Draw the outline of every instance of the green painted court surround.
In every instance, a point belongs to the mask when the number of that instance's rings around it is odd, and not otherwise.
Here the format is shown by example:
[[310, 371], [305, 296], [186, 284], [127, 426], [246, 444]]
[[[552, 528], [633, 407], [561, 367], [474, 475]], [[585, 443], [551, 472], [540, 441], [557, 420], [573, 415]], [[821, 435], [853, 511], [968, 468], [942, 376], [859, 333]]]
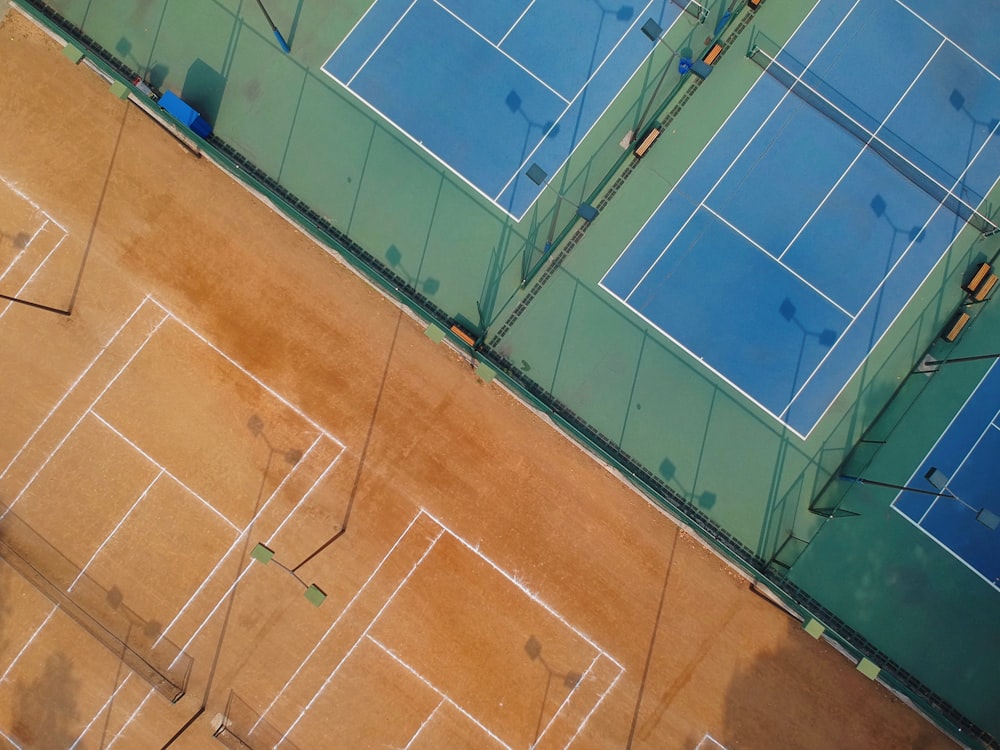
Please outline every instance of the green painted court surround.
[[[74, 44], [101, 48], [120, 65], [141, 73], [156, 90], [172, 90], [200, 110], [222, 141], [374, 258], [392, 279], [406, 286], [409, 303], [439, 312], [431, 337], [445, 336], [449, 319], [478, 327], [490, 346], [479, 376], [513, 382], [532, 403], [553, 412], [557, 422], [629, 473], [636, 466], [656, 481], [637, 480], [654, 499], [667, 503], [750, 570], [785, 583], [786, 603], [807, 619], [816, 610], [828, 636], [847, 644], [940, 720], [961, 724], [964, 716], [995, 736], [1000, 735], [1000, 713], [992, 701], [1000, 644], [988, 624], [1000, 622], [1000, 597], [889, 507], [891, 496], [859, 487], [845, 495], [834, 474], [869, 428], [902, 414], [866, 470], [875, 478], [904, 476], [974, 380], [976, 367], [948, 369], [919, 384], [910, 373], [959, 303], [961, 278], [972, 262], [996, 255], [1000, 239], [963, 234], [808, 440], [797, 439], [612, 300], [596, 283], [756, 79], [761, 69], [744, 57], [754, 32], [786, 40], [814, 3], [766, 0], [755, 16], [742, 9], [725, 33], [736, 38], [709, 78], [696, 87], [670, 73], [671, 53], [660, 46], [553, 181], [570, 202], [591, 201], [601, 213], [583, 234], [550, 190], [519, 224], [499, 212], [327, 77], [319, 68], [370, 5], [370, 1], [271, 3], [270, 13], [292, 48], [284, 55], [255, 3], [238, 0], [149, 0], [115, 3], [98, 0], [50, 0], [48, 6], [87, 36]], [[997, 314], [988, 304], [958, 344], [964, 352], [1000, 351]], [[620, 143], [655, 118], [670, 123], [643, 161], [634, 165]], [[699, 55], [711, 40], [715, 16], [703, 25], [685, 15], [668, 40]], [[552, 224], [566, 231], [552, 257], [571, 247], [556, 268], [545, 264], [540, 251]], [[829, 504], [854, 514], [826, 519], [808, 509]], [[924, 685], [954, 707], [941, 710], [919, 697]], [[707, 292], [704, 304], [728, 304]], [[522, 284], [534, 267], [539, 276]]]

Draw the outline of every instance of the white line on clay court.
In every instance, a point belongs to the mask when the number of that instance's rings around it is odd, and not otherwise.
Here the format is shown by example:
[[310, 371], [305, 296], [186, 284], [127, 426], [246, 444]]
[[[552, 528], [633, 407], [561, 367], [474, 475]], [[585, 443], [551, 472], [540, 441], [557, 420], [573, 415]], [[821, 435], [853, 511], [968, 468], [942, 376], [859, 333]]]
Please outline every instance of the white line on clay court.
[[442, 706], [446, 705], [448, 702], [447, 698], [442, 698], [434, 709], [424, 720], [420, 726], [411, 737], [402, 750], [409, 750], [414, 743], [426, 727], [434, 718]]
[[[263, 720], [285, 693], [372, 580], [394, 553], [420, 518], [424, 517], [433, 522], [440, 530], [404, 578], [395, 588], [344, 657], [332, 669], [322, 684], [302, 709], [297, 717], [285, 732], [285, 738], [289, 735], [321, 695], [360, 642], [366, 638], [383, 646], [368, 634], [399, 592], [429, 555], [440, 538], [447, 533], [502, 575], [532, 601], [540, 606], [570, 631], [593, 648], [596, 653], [589, 667], [540, 734], [538, 740], [551, 725], [601, 657], [608, 658], [618, 669], [618, 673], [585, 718], [567, 745], [571, 743], [625, 671], [621, 664], [526, 587], [431, 514], [421, 509], [385, 555], [359, 590], [341, 612], [262, 713], [257, 723]], [[435, 692], [445, 698], [460, 711], [481, 726], [469, 713], [441, 691], [434, 687]], [[391, 654], [398, 661], [403, 662], [395, 654]], [[416, 670], [406, 665], [416, 675]]]
[[31, 434], [0, 474], [1, 480], [18, 460], [24, 451], [72, 393], [81, 381], [91, 370], [103, 356], [107, 350], [115, 341], [122, 332], [129, 325], [142, 309], [149, 298], [147, 297], [134, 310], [103, 346], [99, 352], [77, 377]]
[[0, 522], [9, 513], [36, 479], [88, 415], [93, 407], [125, 371], [168, 318], [164, 315], [147, 335], [139, 346], [106, 385], [51, 452], [47, 455], [41, 466], [37, 469], [30, 479], [0, 516]]
[[156, 460], [97, 412], [90, 410], [89, 414], [100, 422], [147, 461], [178, 485], [208, 509], [215, 514], [234, 531], [240, 532], [240, 528], [222, 512], [215, 508], [212, 504]]
[[562, 711], [570, 702], [572, 698], [576, 693], [580, 685], [582, 685], [589, 675], [598, 661], [603, 656], [603, 652], [598, 652], [563, 700], [553, 715], [540, 732], [534, 741], [533, 745], [537, 745], [547, 733], [549, 729], [556, 720]]
[[0, 676], [0, 683], [3, 683], [7, 678], [10, 672], [56, 612], [59, 606], [55, 604], [44, 620], [40, 623], [27, 641], [23, 645], [11, 662]]
[[470, 713], [455, 702], [389, 648], [373, 637], [367, 635], [367, 640], [374, 644], [392, 659], [409, 672], [427, 687], [472, 722], [499, 745], [507, 750], [513, 750], [509, 744], [505, 742], [478, 720]]
[[108, 698], [91, 719], [70, 746], [68, 750], [75, 750], [96, 721], [105, 711], [109, 710], [118, 693], [125, 687], [132, 674], [130, 671], [124, 677]]
[[401, 582], [398, 584], [357, 640], [330, 672], [320, 687], [288, 728], [282, 740], [276, 747], [280, 747], [286, 736], [292, 732], [314, 703], [323, 693], [326, 688], [371, 629], [385, 610], [392, 602], [397, 594], [405, 585], [430, 553], [445, 531], [441, 530], [430, 542], [427, 548], [420, 557], [413, 565]]
[[149, 483], [132, 505], [96, 549], [69, 586], [67, 591], [71, 592], [81, 578], [83, 578], [90, 566], [105, 547], [150, 491], [157, 481], [162, 477], [164, 472], [161, 470]]

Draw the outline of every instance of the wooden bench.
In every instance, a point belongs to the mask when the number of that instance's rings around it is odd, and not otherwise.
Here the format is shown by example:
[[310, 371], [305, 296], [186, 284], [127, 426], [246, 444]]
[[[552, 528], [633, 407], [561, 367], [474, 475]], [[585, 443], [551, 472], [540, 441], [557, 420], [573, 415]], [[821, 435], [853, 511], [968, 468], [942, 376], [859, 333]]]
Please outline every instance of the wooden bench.
[[963, 311], [956, 314], [952, 321], [942, 334], [942, 338], [948, 342], [953, 342], [968, 323], [970, 319], [970, 315]]
[[985, 281], [981, 283], [976, 291], [972, 295], [972, 299], [977, 302], [984, 301], [996, 285], [998, 281], [998, 276], [995, 274], [991, 274]]
[[980, 286], [990, 273], [991, 267], [989, 263], [983, 262], [978, 265], [974, 274], [968, 282], [962, 287], [964, 291], [971, 295], [975, 294]]
[[641, 140], [634, 150], [633, 153], [636, 158], [642, 158], [650, 148], [662, 132], [661, 128], [653, 126]]
[[457, 324], [451, 326], [450, 331], [471, 347], [474, 347], [476, 343], [476, 339], [472, 335]]
[[706, 53], [701, 60], [709, 65], [714, 65], [723, 51], [724, 49], [722, 43], [716, 42]]

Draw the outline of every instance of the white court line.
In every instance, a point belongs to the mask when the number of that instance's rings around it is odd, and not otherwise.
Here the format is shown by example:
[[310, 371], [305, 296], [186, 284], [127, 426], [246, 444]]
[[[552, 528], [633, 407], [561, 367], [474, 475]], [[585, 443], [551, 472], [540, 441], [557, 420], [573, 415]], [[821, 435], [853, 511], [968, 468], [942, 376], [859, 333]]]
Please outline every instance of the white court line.
[[393, 24], [383, 37], [372, 49], [366, 58], [351, 76], [346, 84], [349, 88], [354, 80], [388, 40], [396, 29], [402, 22], [419, 0], [413, 0], [407, 8]]
[[215, 507], [192, 488], [154, 459], [150, 455], [92, 408], [88, 413], [100, 422], [109, 430], [127, 444], [150, 464], [158, 469], [218, 517], [234, 531], [238, 533], [242, 530], [224, 514]]
[[393, 601], [398, 593], [406, 584], [422, 563], [434, 548], [437, 542], [445, 532], [441, 529], [418, 560], [414, 563], [410, 570], [389, 596], [359, 637], [347, 652], [329, 673], [324, 681], [288, 728], [276, 747], [280, 747], [285, 738], [290, 735], [298, 724], [322, 694], [343, 665], [369, 633], [380, 617]]
[[[55, 413], [75, 389], [81, 381], [101, 358], [122, 332], [131, 322], [144, 306], [149, 298], [147, 297], [134, 310], [103, 346], [98, 354], [83, 370], [36, 428], [7, 465], [0, 473], [0, 480], [4, 477], [38, 433], [49, 421]], [[0, 521], [4, 517], [0, 515]]]
[[706, 733], [702, 739], [698, 744], [694, 750], [702, 750], [707, 747], [705, 745], [706, 741], [711, 742], [714, 746], [720, 750], [726, 750], [725, 746], [723, 745], [708, 733]]
[[[708, 199], [735, 166], [770, 121], [779, 110], [787, 98], [793, 95], [792, 89], [787, 88], [778, 101], [753, 133], [695, 207], [691, 214], [672, 237], [658, 256], [623, 300], [627, 304], [628, 300], [635, 292], [667, 252], [672, 244], [694, 218], [699, 208], [703, 207]], [[806, 65], [805, 70], [809, 69], [857, 8], [862, 0], [855, 0], [851, 8], [838, 23], [833, 31], [818, 49]], [[659, 205], [652, 215], [656, 216], [662, 206], [674, 191], [673, 188]], [[692, 166], [700, 160], [703, 149], [692, 163]], [[674, 186], [681, 184], [684, 174]], [[716, 136], [725, 126], [725, 122], [716, 133]], [[714, 135], [705, 148], [714, 141]], [[750, 90], [756, 90], [757, 83]], [[641, 227], [636, 237], [643, 231]]]
[[475, 35], [538, 83], [548, 90], [565, 104], [569, 104], [570, 100], [517, 60], [504, 50], [500, 48], [499, 43], [495, 43], [489, 39], [462, 18], [445, 6], [438, 0], [430, 0], [436, 5]]
[[[531, 159], [544, 142], [543, 138], [524, 159], [498, 193], [492, 196], [475, 184], [454, 166], [426, 147], [417, 138], [350, 86], [357, 73], [352, 74], [348, 81], [343, 81], [326, 68], [343, 45], [354, 33], [374, 6], [374, 3], [358, 21], [347, 35], [330, 54], [321, 67], [322, 71], [332, 79], [346, 88], [348, 92], [390, 124], [414, 145], [451, 172], [456, 178], [503, 213], [517, 221], [521, 221], [538, 199], [533, 200], [520, 215], [516, 215], [499, 203], [499, 199], [520, 174], [523, 168]], [[602, 63], [598, 66], [554, 122], [558, 124], [572, 106], [585, 92], [595, 76], [601, 71], [608, 59], [634, 30], [639, 20], [652, 3], [648, 1], [643, 7], [643, 13], [637, 13], [635, 21], [612, 48]], [[578, 136], [577, 143], [581, 143], [600, 122], [641, 67], [656, 51], [658, 45], [652, 45], [649, 52], [632, 74], [628, 76], [587, 130]], [[556, 174], [562, 169], [573, 155], [574, 148], [551, 173]], [[679, 12], [667, 31], [683, 17], [683, 12]], [[556, 93], [565, 102], [564, 97]]]
[[424, 720], [420, 726], [412, 736], [402, 750], [409, 750], [409, 749], [426, 727], [435, 717], [443, 705], [447, 704], [447, 699], [443, 697], [434, 709]]
[[15, 750], [23, 750], [22, 746], [17, 744], [9, 735], [0, 728], [0, 737], [7, 741], [12, 745]]
[[39, 626], [35, 630], [28, 640], [22, 646], [11, 662], [0, 676], [0, 683], [3, 683], [7, 678], [10, 672], [36, 638], [59, 609], [58, 605], [55, 605]]
[[481, 559], [516, 587], [526, 596], [555, 618], [579, 638], [589, 644], [593, 649], [607, 658], [619, 668], [624, 671], [623, 665], [597, 644], [588, 636], [572, 625], [560, 614], [533, 592], [521, 583], [517, 579], [479, 551], [478, 547], [472, 545], [448, 527], [432, 514], [423, 509], [423, 511], [427, 516], [457, 541]]
[[430, 689], [476, 725], [486, 734], [506, 750], [513, 750], [509, 744], [504, 741], [466, 710], [460, 706], [390, 649], [373, 637], [366, 634], [364, 637], [380, 649]]
[[569, 739], [563, 749], [569, 748], [586, 726], [592, 716], [610, 693], [616, 685], [624, 673], [624, 668], [622, 668], [618, 675], [612, 681], [581, 722], [573, 736]]
[[[205, 588], [214, 578], [220, 568], [250, 531], [257, 520], [267, 511], [271, 502], [292, 472], [290, 472], [239, 533], [229, 547], [206, 577], [202, 581], [195, 591], [170, 622], [163, 629], [154, 643], [154, 647], [160, 643], [198, 597]], [[212, 617], [252, 565], [248, 564], [217, 602], [192, 635], [181, 649], [178, 657], [188, 649], [195, 638], [207, 624]], [[323, 437], [318, 436], [303, 455], [299, 463], [303, 463]], [[267, 541], [274, 537], [291, 516], [285, 518]]]
[[[46, 255], [24, 283], [18, 289], [13, 296], [18, 297], [22, 294], [35, 279], [57, 250], [62, 243], [61, 239]], [[12, 300], [8, 300], [2, 310], [0, 310], [0, 319], [2, 319], [6, 314], [16, 303]]]
[[[819, 423], [854, 377], [868, 361], [867, 355], [860, 360], [855, 368], [814, 423], [814, 428]], [[780, 415], [782, 419], [792, 407], [794, 403], [818, 372], [832, 352], [832, 347], [807, 378]], [[954, 195], [954, 191], [961, 185], [969, 171], [990, 142], [988, 137], [972, 157], [948, 192]], [[869, 352], [873, 351], [908, 307], [908, 303], [901, 306], [875, 342], [869, 346]], [[893, 265], [889, 272], [875, 288], [862, 307], [863, 311], [881, 291], [895, 269], [902, 260], [902, 255]], [[942, 209], [952, 213], [943, 203], [939, 203], [921, 228], [921, 233], [933, 222]], [[919, 290], [936, 267], [946, 256], [948, 252], [942, 252], [937, 261], [930, 267], [922, 280], [914, 286], [914, 290]], [[987, 193], [991, 193], [1000, 180], [999, 175]], [[992, 137], [1000, 128], [1000, 120], [990, 136]], [[918, 240], [913, 239], [908, 248]]]
[[744, 239], [748, 243], [788, 273], [797, 279], [818, 296], [842, 313], [853, 322], [855, 316], [794, 269], [783, 262], [780, 258], [773, 255], [762, 246], [720, 214], [706, 204], [701, 207], [707, 212], [711, 214], [721, 223]]
[[574, 686], [568, 693], [545, 726], [532, 743], [532, 748], [540, 742], [566, 706], [570, 703], [572, 698], [591, 672], [596, 664], [600, 659], [602, 655], [599, 651], [594, 657], [591, 663], [580, 677]]
[[422, 509], [411, 520], [402, 533], [393, 544], [355, 594], [348, 602], [285, 683], [261, 714], [260, 719], [263, 720], [304, 668], [310, 661], [326, 639], [365, 591], [370, 583], [377, 575], [391, 556], [407, 536], [416, 523], [425, 514]]
[[[908, 487], [915, 481], [922, 467], [927, 464], [930, 458], [946, 435], [950, 432], [956, 421], [963, 414], [974, 397], [1000, 361], [995, 359], [981, 378], [979, 382], [960, 407], [954, 414], [926, 454], [918, 463], [916, 468], [906, 483]], [[927, 510], [922, 516], [920, 522], [916, 521], [898, 507], [897, 502], [901, 496], [901, 492], [896, 495], [890, 505], [892, 509], [927, 536], [935, 543], [994, 589], [1000, 591], [1000, 583], [988, 578], [952, 549], [920, 524], [927, 515]], [[937, 498], [932, 505], [937, 502]]]
[[92, 718], [70, 746], [69, 750], [75, 750], [96, 721], [105, 711], [109, 710], [112, 703], [118, 694], [126, 685], [133, 672], [128, 672], [97, 712]]
[[[945, 43], [943, 39], [938, 46], [928, 58], [889, 111], [862, 146], [860, 150], [799, 229], [779, 255], [779, 260], [784, 257], [802, 234], [856, 164], [869, 149], [873, 141], [879, 140], [878, 135], [885, 127], [887, 123], [926, 71]], [[794, 85], [806, 85], [810, 90], [831, 107], [836, 106], [818, 91], [801, 80], [806, 70], [796, 78]], [[792, 73], [775, 59], [770, 62], [788, 73]], [[848, 115], [847, 116], [854, 124], [867, 131], [866, 127]]]
[[[367, 625], [359, 638], [351, 647], [346, 654], [330, 672], [322, 684], [302, 709], [295, 720], [285, 733], [286, 738], [319, 698], [361, 641], [366, 637], [381, 646], [369, 634], [387, 608], [431, 552], [441, 537], [446, 533], [490, 566], [517, 587], [519, 591], [554, 617], [572, 633], [592, 647], [596, 653], [594, 660], [588, 668], [588, 673], [601, 656], [605, 657], [619, 669], [618, 674], [600, 699], [599, 704], [624, 673], [626, 668], [615, 659], [517, 580], [431, 514], [422, 508], [390, 551], [383, 558], [375, 572], [382, 566], [409, 531], [418, 518], [423, 515], [433, 521], [441, 529], [404, 578], [396, 587]], [[286, 690], [360, 594], [361, 589], [338, 616], [269, 705], [261, 715], [260, 721], [267, 715]], [[449, 702], [480, 725], [473, 717], [448, 698]], [[368, 583], [375, 574], [374, 572], [362, 588], [366, 587]], [[445, 694], [435, 688], [436, 692], [446, 698]], [[570, 699], [568, 695], [563, 705]], [[584, 720], [584, 724], [593, 711]]]
[[[956, 500], [963, 505], [966, 503], [950, 490], [951, 480], [960, 473], [985, 437], [994, 427], [993, 423], [1000, 414], [999, 410], [985, 427], [961, 460], [951, 473], [949, 478], [943, 487], [937, 488], [941, 492], [947, 494], [936, 497], [921, 517], [917, 525], [922, 527], [925, 519], [937, 505], [938, 501], [947, 500]], [[979, 390], [977, 386], [973, 393]], [[920, 467], [925, 463], [921, 462]]]
[[[642, 12], [635, 15], [635, 20], [621, 36], [591, 73], [554, 122], [557, 124], [561, 123], [566, 114], [587, 91], [594, 79], [604, 68], [608, 61], [634, 30], [652, 2], [647, 2]], [[621, 93], [649, 58], [656, 52], [658, 45], [652, 44], [650, 50], [631, 74], [627, 76], [618, 91], [610, 98], [602, 111], [592, 122], [585, 132], [577, 136], [576, 141], [578, 145], [584, 141], [596, 125], [603, 120], [604, 116], [618, 98]], [[531, 161], [547, 139], [542, 138], [523, 159], [521, 163], [498, 194], [493, 200], [497, 202], [502, 195], [521, 174], [523, 167]], [[551, 174], [557, 174], [566, 164], [576, 150], [575, 146]], [[677, 15], [663, 34], [664, 37], [684, 15], [683, 11], [679, 11]], [[524, 213], [518, 220], [524, 217]]]
[[975, 64], [980, 67], [989, 75], [995, 79], [1000, 80], [1000, 76], [977, 58], [949, 37], [943, 32], [914, 10], [900, 0], [896, 0], [897, 4], [911, 14], [921, 22], [940, 36]]
[[16, 266], [18, 262], [26, 253], [31, 244], [44, 229], [48, 225], [48, 220], [45, 220], [31, 236], [27, 242], [9, 263], [3, 273], [0, 273], [0, 281], [2, 281], [7, 275]]
[[0, 175], [0, 181], [17, 196], [29, 204], [35, 211], [43, 214], [54, 224], [62, 230], [65, 234], [69, 234], [65, 227], [55, 219], [37, 203], [25, 193], [17, 187], [15, 183]]
[[[162, 640], [208, 583], [215, 575], [218, 569], [252, 527], [255, 521], [266, 512], [270, 500], [277, 495], [276, 491], [264, 504], [213, 569], [178, 614], [163, 630], [154, 643], [154, 648]], [[171, 667], [176, 666], [177, 661], [187, 652], [194, 640], [215, 614], [226, 599], [235, 589], [252, 568], [252, 561], [240, 573], [219, 599], [210, 612], [181, 648]], [[111, 748], [140, 713], [146, 704], [157, 692], [155, 688], [150, 688], [143, 699], [130, 715], [106, 747]], [[270, 543], [292, 516], [287, 516], [265, 543]], [[300, 460], [301, 465], [309, 454], [318, 443], [320, 438], [317, 438]], [[335, 464], [343, 453], [342, 451], [331, 464]]]
[[280, 402], [284, 406], [292, 411], [309, 425], [318, 431], [342, 449], [345, 447], [343, 442], [338, 439], [308, 416], [302, 410], [276, 391], [267, 385], [245, 367], [227, 354], [198, 331], [177, 316], [156, 299], [150, 298], [153, 304], [157, 305], [168, 316], [251, 380], [258, 386]]
[[53, 458], [68, 440], [106, 392], [129, 366], [156, 333], [167, 318], [165, 315], [148, 334], [140, 345], [101, 391], [91, 404], [49, 454], [27, 483], [0, 516], [0, 522], [9, 513]]
[[162, 468], [159, 473], [153, 478], [128, 510], [109, 533], [93, 553], [86, 563], [80, 570], [78, 574], [66, 590], [71, 593], [75, 586], [84, 575], [91, 565], [107, 544], [115, 535], [121, 527], [150, 491], [155, 484], [164, 474]]
[[537, 0], [530, 0], [522, 12], [501, 38], [496, 44], [498, 48], [505, 42], [507, 38], [520, 23], [524, 17], [531, 9]]

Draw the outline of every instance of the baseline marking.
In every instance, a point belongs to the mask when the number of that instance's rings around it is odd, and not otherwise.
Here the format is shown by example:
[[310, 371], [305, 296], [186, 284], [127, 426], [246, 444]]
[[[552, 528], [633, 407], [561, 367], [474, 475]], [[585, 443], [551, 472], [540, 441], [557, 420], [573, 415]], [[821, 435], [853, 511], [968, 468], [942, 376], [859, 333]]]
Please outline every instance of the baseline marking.
[[148, 334], [141, 344], [98, 395], [83, 414], [79, 418], [51, 452], [6, 509], [0, 516], [0, 522], [4, 519], [34, 482], [40, 474], [73, 434], [92, 409], [105, 393], [138, 355], [159, 329], [162, 324], [168, 319], [165, 315]]
[[111, 531], [104, 539], [81, 569], [76, 577], [69, 586], [67, 591], [71, 592], [75, 586], [85, 574], [87, 570], [108, 543], [114, 536], [132, 513], [148, 494], [156, 482], [164, 475], [163, 469], [154, 477]]
[[[0, 480], [6, 475], [38, 433], [49, 421], [55, 413], [76, 388], [80, 382], [90, 371], [97, 362], [103, 357], [107, 350], [141, 310], [149, 299], [148, 295], [136, 308], [103, 346], [98, 354], [83, 370], [32, 433], [3, 470], [0, 473]], [[0, 314], [1, 318], [6, 309]], [[0, 516], [0, 521], [4, 517]]]
[[118, 694], [126, 685], [129, 679], [132, 675], [132, 672], [128, 672], [110, 695], [70, 746], [69, 750], [75, 750], [96, 721], [106, 710], [110, 710], [110, 707]]
[[437, 714], [441, 707], [449, 701], [445, 696], [441, 700], [434, 709], [425, 719], [404, 747], [403, 750], [408, 750], [427, 726]]
[[510, 745], [501, 739], [471, 714], [455, 702], [389, 648], [373, 637], [366, 634], [364, 637], [379, 648], [436, 694], [442, 698], [442, 703], [446, 702], [479, 727], [482, 731], [507, 750], [513, 750]]
[[22, 647], [0, 677], [0, 683], [3, 683], [7, 678], [10, 672], [36, 638], [59, 609], [58, 605], [55, 605], [43, 621], [37, 627], [28, 640], [24, 643]]
[[361, 642], [366, 637], [381, 615], [392, 602], [397, 594], [410, 579], [420, 565], [433, 549], [438, 541], [444, 533], [443, 528], [431, 541], [429, 545], [404, 578], [396, 587], [373, 618], [365, 628], [362, 634], [330, 672], [319, 689], [302, 709], [299, 714], [286, 731], [282, 741], [278, 743], [279, 748], [286, 736], [292, 732], [314, 703], [322, 694], [343, 665], [350, 657]]
[[326, 639], [365, 591], [371, 582], [381, 570], [385, 564], [407, 536], [412, 528], [424, 513], [420, 511], [411, 520], [407, 526], [362, 585], [337, 616], [314, 646], [304, 658], [283, 686], [262, 713], [260, 717], [262, 721], [304, 668], [310, 661]]
[[98, 413], [92, 409], [87, 412], [96, 419], [119, 438], [127, 444], [138, 454], [172, 480], [216, 515], [236, 532], [240, 532], [240, 528], [214, 506], [162, 465]]

